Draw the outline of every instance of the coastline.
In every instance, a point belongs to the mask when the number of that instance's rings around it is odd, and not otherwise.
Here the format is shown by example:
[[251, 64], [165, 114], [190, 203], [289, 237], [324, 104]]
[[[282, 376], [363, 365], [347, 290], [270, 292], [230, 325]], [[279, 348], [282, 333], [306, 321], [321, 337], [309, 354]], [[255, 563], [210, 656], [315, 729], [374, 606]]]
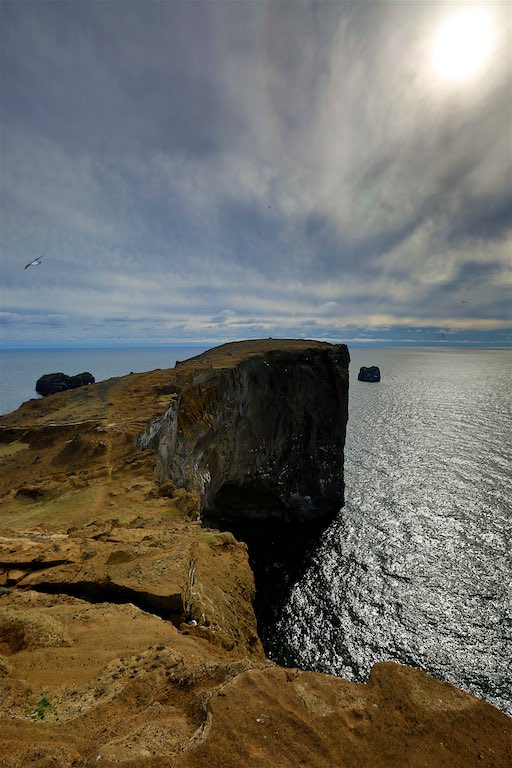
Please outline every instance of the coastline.
[[[197, 520], [197, 490], [176, 489], [155, 477], [155, 448], [133, 449], [137, 438], [159, 413], [167, 410], [177, 376], [199, 375], [206, 404], [209, 390], [202, 377], [212, 370], [184, 364], [173, 371], [158, 371], [115, 379], [31, 403], [2, 420], [2, 563], [4, 583], [11, 591], [0, 598], [5, 691], [1, 743], [7, 766], [34, 765], [43, 758], [59, 766], [104, 764], [151, 768], [256, 765], [325, 768], [357, 762], [364, 766], [413, 765], [420, 754], [430, 766], [507, 765], [511, 722], [491, 706], [415, 670], [396, 664], [377, 665], [367, 685], [320, 674], [280, 668], [262, 656], [252, 605], [254, 585], [245, 547], [229, 535], [203, 529]], [[166, 600], [167, 619], [154, 612]], [[219, 363], [231, 377], [232, 364]]]

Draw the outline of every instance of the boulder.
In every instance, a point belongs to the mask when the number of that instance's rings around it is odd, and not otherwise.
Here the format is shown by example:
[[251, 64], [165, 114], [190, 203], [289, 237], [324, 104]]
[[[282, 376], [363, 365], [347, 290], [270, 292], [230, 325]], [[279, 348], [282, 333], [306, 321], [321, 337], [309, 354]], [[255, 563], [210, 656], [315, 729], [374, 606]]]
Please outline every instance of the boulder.
[[381, 377], [380, 372], [378, 366], [372, 366], [368, 367], [362, 366], [359, 371], [358, 378], [359, 381], [370, 382], [379, 382]]
[[44, 396], [95, 383], [95, 380], [91, 373], [87, 372], [80, 373], [73, 376], [69, 376], [61, 372], [57, 372], [44, 375], [37, 380], [35, 390], [40, 394]]

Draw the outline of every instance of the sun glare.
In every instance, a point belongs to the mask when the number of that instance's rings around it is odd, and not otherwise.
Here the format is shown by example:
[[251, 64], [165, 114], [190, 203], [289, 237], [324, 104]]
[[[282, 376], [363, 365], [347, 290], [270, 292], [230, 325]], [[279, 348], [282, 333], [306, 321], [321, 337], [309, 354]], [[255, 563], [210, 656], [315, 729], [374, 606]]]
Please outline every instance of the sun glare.
[[461, 81], [477, 75], [484, 70], [492, 52], [494, 40], [493, 28], [490, 15], [481, 9], [473, 8], [468, 8], [460, 11], [446, 20], [439, 29], [434, 39], [433, 54], [433, 65], [438, 76], [444, 79]]

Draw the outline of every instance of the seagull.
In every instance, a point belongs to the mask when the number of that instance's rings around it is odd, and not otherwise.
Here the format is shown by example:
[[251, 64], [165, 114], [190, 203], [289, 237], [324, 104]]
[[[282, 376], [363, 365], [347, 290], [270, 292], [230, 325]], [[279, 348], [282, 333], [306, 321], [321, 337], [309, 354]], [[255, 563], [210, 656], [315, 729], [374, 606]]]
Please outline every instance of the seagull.
[[43, 253], [41, 256], [33, 260], [27, 264], [24, 268], [25, 269], [31, 266], [41, 265], [41, 260], [45, 254]]

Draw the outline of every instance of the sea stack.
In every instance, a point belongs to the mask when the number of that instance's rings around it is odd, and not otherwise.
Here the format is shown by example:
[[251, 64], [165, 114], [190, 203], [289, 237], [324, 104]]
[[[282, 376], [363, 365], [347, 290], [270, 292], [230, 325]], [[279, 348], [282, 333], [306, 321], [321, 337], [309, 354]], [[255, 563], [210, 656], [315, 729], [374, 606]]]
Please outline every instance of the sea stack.
[[358, 378], [359, 381], [368, 382], [379, 382], [381, 377], [380, 372], [378, 366], [372, 366], [368, 367], [362, 366], [359, 371]]
[[61, 372], [57, 372], [43, 375], [37, 380], [35, 388], [37, 393], [45, 396], [95, 383], [95, 380], [91, 373], [87, 372], [80, 373], [73, 376], [67, 375]]

